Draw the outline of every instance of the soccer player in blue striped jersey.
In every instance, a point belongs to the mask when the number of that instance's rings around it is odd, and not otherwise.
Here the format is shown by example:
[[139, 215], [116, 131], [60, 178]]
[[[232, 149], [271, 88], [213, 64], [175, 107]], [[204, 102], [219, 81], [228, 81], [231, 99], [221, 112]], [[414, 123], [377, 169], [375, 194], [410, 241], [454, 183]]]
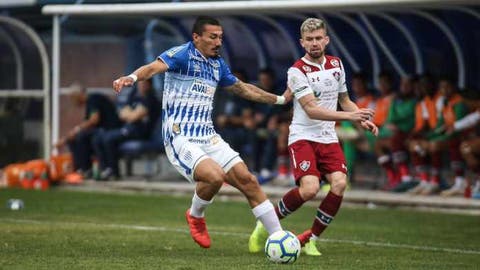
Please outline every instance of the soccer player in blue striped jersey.
[[212, 120], [213, 98], [217, 88], [223, 88], [249, 100], [272, 104], [283, 104], [292, 98], [288, 90], [281, 97], [264, 91], [254, 85], [242, 82], [235, 77], [219, 53], [222, 43], [223, 31], [219, 21], [213, 18], [201, 16], [195, 21], [192, 31], [192, 41], [170, 49], [160, 54], [156, 60], [135, 70], [132, 74], [118, 78], [113, 83], [114, 91], [119, 92], [125, 86], [131, 86], [137, 80], [145, 80], [159, 73], [165, 73], [162, 113], [163, 121], [163, 136], [167, 158], [179, 172], [191, 182], [196, 182], [196, 187], [191, 206], [185, 213], [192, 237], [202, 248], [209, 248], [211, 243], [205, 222], [204, 212], [225, 181], [240, 190], [246, 197], [256, 218], [262, 222], [270, 235], [282, 229], [272, 204], [261, 189], [255, 176], [251, 174], [237, 152], [232, 149], [215, 131]]

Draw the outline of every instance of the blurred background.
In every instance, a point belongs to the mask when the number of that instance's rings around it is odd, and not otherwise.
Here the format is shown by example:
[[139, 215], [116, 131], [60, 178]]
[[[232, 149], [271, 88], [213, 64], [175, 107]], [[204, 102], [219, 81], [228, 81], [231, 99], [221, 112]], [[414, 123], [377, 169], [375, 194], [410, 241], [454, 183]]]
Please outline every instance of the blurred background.
[[[76, 106], [70, 95], [79, 85], [89, 93], [98, 93], [108, 96], [119, 110], [127, 101], [130, 91], [115, 96], [111, 89], [112, 81], [119, 76], [130, 73], [139, 66], [152, 61], [165, 50], [190, 40], [192, 24], [197, 14], [176, 13], [157, 15], [72, 15], [58, 14], [60, 39], [58, 77], [54, 76], [53, 47], [53, 16], [42, 14], [44, 5], [59, 4], [77, 5], [176, 2], [195, 2], [199, 1], [15, 0], [3, 0], [0, 4], [0, 166], [41, 158], [50, 159], [55, 140], [64, 136], [84, 119], [85, 106]], [[300, 22], [309, 17], [319, 17], [327, 22], [331, 42], [326, 53], [341, 57], [347, 76], [347, 83], [352, 100], [360, 100], [361, 94], [354, 92], [355, 77], [375, 99], [384, 96], [382, 79], [387, 79], [391, 93], [400, 93], [401, 78], [409, 77], [416, 83], [426, 77], [432, 80], [432, 88], [438, 88], [438, 82], [447, 77], [457, 91], [480, 91], [479, 71], [480, 67], [480, 5], [478, 1], [399, 1], [370, 6], [357, 5], [354, 0], [343, 6], [266, 12], [261, 11], [213, 13], [222, 23], [225, 34], [222, 55], [238, 76], [267, 90], [281, 93], [285, 87], [287, 69], [305, 53], [298, 42]], [[242, 156], [263, 182], [274, 183], [276, 178], [283, 178], [282, 186], [292, 184], [288, 166], [288, 157], [284, 153], [285, 126], [289, 121], [289, 110], [279, 110], [240, 101], [221, 91], [217, 91], [216, 128]], [[358, 147], [355, 142], [350, 149], [356, 153], [349, 159], [352, 183], [370, 188], [382, 188], [387, 182], [385, 173], [377, 164], [378, 154], [372, 146]], [[136, 169], [154, 179], [161, 179], [171, 168], [165, 164], [161, 148], [144, 157], [145, 149], [127, 148], [122, 153], [121, 175], [135, 174]], [[351, 133], [339, 126], [340, 139], [348, 143], [359, 140], [365, 136], [358, 131]], [[151, 88], [161, 102], [163, 76], [155, 76]], [[442, 155], [446, 166], [443, 172], [449, 185], [453, 175], [447, 153]], [[59, 91], [58, 111], [53, 101], [55, 86]], [[52, 153], [67, 153], [69, 148], [63, 147]], [[419, 101], [424, 97], [420, 94], [414, 97]], [[414, 89], [422, 86], [414, 83]]]

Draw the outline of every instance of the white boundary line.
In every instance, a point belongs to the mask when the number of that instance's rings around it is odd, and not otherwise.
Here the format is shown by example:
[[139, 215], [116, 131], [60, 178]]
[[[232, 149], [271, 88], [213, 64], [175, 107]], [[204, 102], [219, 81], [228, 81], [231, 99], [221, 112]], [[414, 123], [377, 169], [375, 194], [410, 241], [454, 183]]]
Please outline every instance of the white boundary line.
[[[12, 222], [15, 223], [38, 224], [68, 225], [83, 226], [81, 225], [106, 228], [146, 231], [178, 232], [188, 234], [188, 230], [154, 226], [133, 225], [121, 224], [102, 224], [83, 222], [68, 222], [46, 221], [42, 221], [22, 219], [0, 218], [0, 221]], [[371, 247], [380, 247], [402, 249], [420, 250], [427, 251], [452, 253], [480, 255], [480, 250], [470, 250], [451, 248], [444, 248], [428, 246], [420, 246], [404, 244], [387, 243], [364, 241], [321, 238], [321, 242], [357, 245]], [[214, 230], [209, 234], [228, 236], [244, 237], [246, 238], [250, 236], [246, 233], [217, 231]]]

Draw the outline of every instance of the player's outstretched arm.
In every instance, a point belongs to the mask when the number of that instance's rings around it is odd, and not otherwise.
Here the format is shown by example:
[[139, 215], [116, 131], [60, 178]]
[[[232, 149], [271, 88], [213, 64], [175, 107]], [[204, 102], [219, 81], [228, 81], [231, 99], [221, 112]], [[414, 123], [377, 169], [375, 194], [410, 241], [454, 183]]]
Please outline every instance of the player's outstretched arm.
[[273, 104], [285, 104], [286, 98], [282, 95], [283, 96], [278, 96], [267, 92], [251, 84], [242, 82], [239, 79], [236, 83], [230, 86], [226, 87], [227, 90], [232, 92], [246, 99], [262, 103]]
[[123, 76], [113, 81], [113, 88], [115, 92], [119, 93], [124, 86], [131, 86], [138, 80], [146, 80], [150, 78], [154, 75], [159, 73], [163, 73], [167, 71], [168, 67], [163, 61], [158, 59], [148, 64], [143, 66], [142, 66], [129, 75], [127, 76]]
[[323, 108], [317, 104], [317, 100], [313, 94], [309, 94], [300, 98], [299, 102], [304, 110], [311, 119], [330, 121], [339, 121], [343, 120], [358, 121], [364, 121], [368, 119], [373, 116], [373, 111], [370, 109], [362, 109], [350, 112], [344, 111], [335, 111]]

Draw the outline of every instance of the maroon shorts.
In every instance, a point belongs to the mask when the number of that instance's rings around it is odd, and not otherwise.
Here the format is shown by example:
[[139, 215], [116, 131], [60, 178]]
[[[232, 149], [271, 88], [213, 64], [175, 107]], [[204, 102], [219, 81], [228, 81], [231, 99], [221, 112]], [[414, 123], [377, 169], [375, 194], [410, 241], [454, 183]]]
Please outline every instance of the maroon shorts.
[[335, 172], [340, 172], [347, 173], [346, 161], [341, 147], [339, 143], [324, 144], [316, 142], [304, 140], [299, 140], [288, 146], [289, 150], [291, 166], [293, 170], [295, 180], [298, 185], [298, 180], [302, 177], [308, 175], [313, 175], [319, 177], [320, 179], [327, 174]]

